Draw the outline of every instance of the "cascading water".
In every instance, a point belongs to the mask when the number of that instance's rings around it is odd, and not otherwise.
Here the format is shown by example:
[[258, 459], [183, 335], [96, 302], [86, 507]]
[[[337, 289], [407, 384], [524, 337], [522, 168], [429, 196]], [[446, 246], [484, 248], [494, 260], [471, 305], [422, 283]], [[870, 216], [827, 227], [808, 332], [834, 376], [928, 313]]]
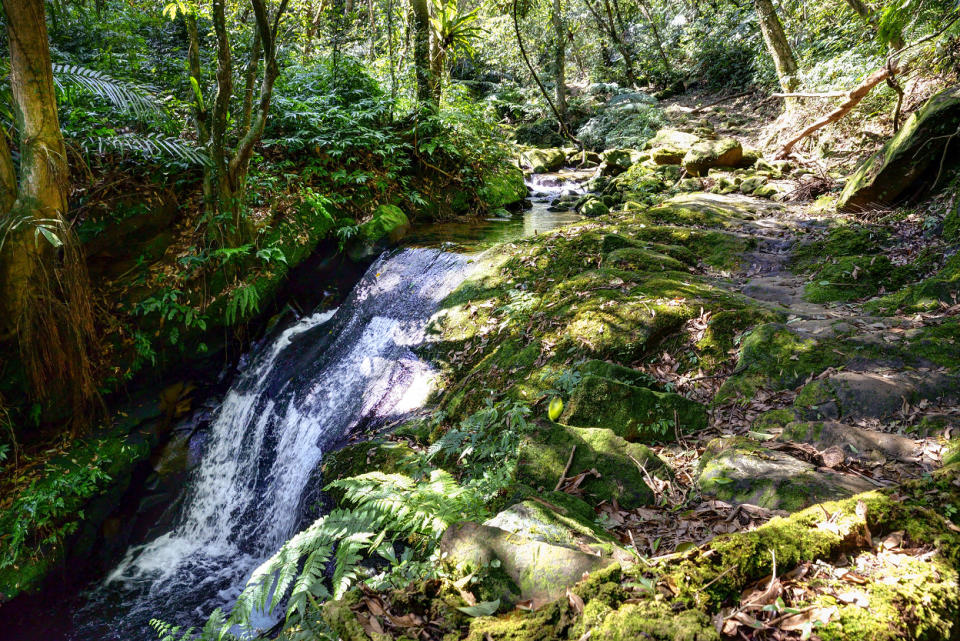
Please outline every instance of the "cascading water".
[[377, 260], [338, 311], [307, 317], [281, 334], [265, 351], [254, 357], [226, 395], [210, 432], [202, 462], [190, 484], [179, 521], [172, 531], [131, 550], [78, 612], [75, 641], [153, 639], [147, 623], [151, 617], [196, 626], [216, 607], [230, 607], [252, 571], [298, 529], [315, 494], [317, 469], [324, 450], [341, 440], [360, 423], [388, 421], [421, 407], [430, 391], [434, 371], [412, 351], [422, 341], [427, 322], [440, 303], [467, 275], [469, 260], [465, 256], [428, 249], [407, 249]]

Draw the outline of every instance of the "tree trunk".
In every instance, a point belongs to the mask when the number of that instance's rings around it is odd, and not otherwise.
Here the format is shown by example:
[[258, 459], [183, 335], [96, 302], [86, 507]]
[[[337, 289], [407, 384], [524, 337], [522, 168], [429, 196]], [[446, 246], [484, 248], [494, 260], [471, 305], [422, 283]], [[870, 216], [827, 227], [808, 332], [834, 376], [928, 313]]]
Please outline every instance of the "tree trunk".
[[555, 87], [555, 97], [558, 115], [564, 127], [567, 123], [567, 110], [565, 63], [567, 30], [563, 18], [561, 0], [553, 0], [551, 17], [553, 24], [555, 38], [554, 55]]
[[[20, 173], [16, 201], [5, 214], [29, 215], [38, 220], [62, 220], [66, 209], [66, 190], [68, 177], [65, 147], [59, 125], [44, 11], [43, 0], [2, 0], [7, 22], [10, 53], [10, 81], [14, 105], [14, 117], [20, 137]], [[53, 259], [52, 246], [46, 242], [35, 242], [35, 225], [22, 225], [5, 242], [5, 267], [0, 300], [5, 312], [0, 322], [8, 325], [7, 330], [18, 327], [29, 314], [30, 289], [37, 285], [36, 281], [45, 277], [42, 273], [43, 263]]]
[[[4, 190], [0, 200], [8, 223], [15, 217], [21, 224], [6, 237], [0, 257], [0, 335], [13, 333], [19, 345], [21, 362], [35, 400], [65, 397], [74, 434], [89, 423], [97, 394], [92, 355], [97, 349], [90, 290], [85, 264], [76, 239], [65, 220], [69, 177], [65, 147], [59, 124], [43, 0], [1, 0], [6, 19], [10, 57], [10, 81], [15, 123], [20, 139], [19, 176], [14, 180], [13, 167], [5, 140], [0, 151], [0, 179]], [[45, 237], [37, 236], [43, 228]]]
[[[664, 45], [655, 21], [654, 16], [650, 10], [646, 0], [640, 0], [640, 7], [651, 28], [652, 34], [665, 72], [669, 73], [673, 70], [665, 51]], [[617, 4], [617, 11], [619, 17], [619, 5]]]
[[413, 12], [413, 38], [414, 62], [417, 88], [416, 95], [419, 107], [429, 106], [438, 107], [433, 97], [433, 88], [432, 70], [430, 56], [430, 29], [429, 14], [426, 0], [410, 0]]
[[601, 15], [600, 10], [592, 5], [591, 0], [585, 0], [585, 3], [597, 23], [601, 33], [608, 35], [616, 48], [620, 53], [624, 61], [625, 73], [629, 84], [633, 86], [637, 85], [637, 79], [634, 71], [632, 57], [625, 42], [618, 33], [614, 19], [613, 12], [609, 0], [603, 0], [605, 17]]
[[796, 74], [798, 67], [793, 53], [771, 0], [754, 0], [755, 7], [758, 15], [763, 38], [774, 62], [780, 85], [785, 92], [792, 92], [797, 86]]

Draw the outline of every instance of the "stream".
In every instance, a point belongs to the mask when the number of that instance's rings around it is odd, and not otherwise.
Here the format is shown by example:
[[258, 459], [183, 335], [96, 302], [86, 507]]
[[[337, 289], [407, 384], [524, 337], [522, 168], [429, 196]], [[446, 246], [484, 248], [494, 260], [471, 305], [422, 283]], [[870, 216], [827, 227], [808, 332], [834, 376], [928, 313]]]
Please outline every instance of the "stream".
[[[228, 609], [254, 569], [321, 512], [319, 468], [324, 452], [336, 447], [357, 431], [382, 427], [421, 409], [433, 389], [434, 368], [415, 354], [429, 320], [444, 298], [469, 276], [474, 266], [469, 254], [494, 244], [544, 232], [580, 219], [576, 212], [549, 212], [549, 203], [559, 195], [583, 193], [583, 173], [533, 175], [528, 182], [533, 206], [521, 214], [465, 223], [444, 223], [415, 228], [403, 247], [377, 258], [338, 309], [306, 316], [260, 342], [242, 361], [209, 429], [197, 433], [189, 445], [203, 456], [185, 487], [179, 514], [169, 532], [128, 549], [110, 573], [82, 596], [83, 604], [73, 612], [71, 630], [64, 636], [71, 641], [145, 641], [157, 638], [147, 624], [152, 617], [183, 626], [200, 625], [214, 608]], [[274, 622], [266, 615], [258, 624], [267, 628]]]

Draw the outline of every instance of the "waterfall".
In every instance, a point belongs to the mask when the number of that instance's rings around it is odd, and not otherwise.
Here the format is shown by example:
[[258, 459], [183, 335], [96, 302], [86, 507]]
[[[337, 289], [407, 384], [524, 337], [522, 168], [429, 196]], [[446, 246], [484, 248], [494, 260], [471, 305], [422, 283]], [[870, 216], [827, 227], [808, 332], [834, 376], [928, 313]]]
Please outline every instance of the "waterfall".
[[428, 249], [407, 249], [376, 260], [339, 310], [304, 318], [254, 354], [223, 400], [210, 431], [202, 460], [187, 486], [181, 514], [174, 529], [150, 542], [130, 549], [77, 615], [75, 641], [155, 639], [146, 623], [152, 618], [198, 626], [215, 607], [229, 608], [251, 572], [297, 530], [316, 495], [318, 468], [324, 451], [344, 439], [357, 425], [390, 421], [422, 406], [429, 394], [435, 372], [412, 351], [423, 339], [427, 322], [443, 298], [466, 277], [469, 261], [465, 256]]

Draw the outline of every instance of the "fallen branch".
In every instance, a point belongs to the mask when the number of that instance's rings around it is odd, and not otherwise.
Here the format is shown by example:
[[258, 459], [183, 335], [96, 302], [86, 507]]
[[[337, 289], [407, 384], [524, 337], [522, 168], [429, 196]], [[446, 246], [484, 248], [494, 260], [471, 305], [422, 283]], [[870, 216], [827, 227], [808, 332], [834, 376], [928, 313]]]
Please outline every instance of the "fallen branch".
[[785, 98], [825, 98], [846, 96], [848, 92], [838, 91], [831, 92], [820, 92], [806, 93], [802, 92], [792, 93], [784, 93], [780, 92], [771, 94], [772, 97]]
[[752, 91], [745, 91], [739, 93], [727, 96], [703, 106], [698, 107], [691, 110], [690, 114], [697, 114], [702, 111], [727, 101], [752, 94]]
[[779, 159], [785, 158], [791, 153], [794, 146], [802, 140], [827, 125], [837, 121], [848, 113], [877, 85], [899, 71], [894, 61], [884, 67], [874, 72], [867, 77], [861, 85], [846, 93], [847, 100], [829, 114], [809, 126], [798, 135], [786, 143], [775, 156]]
[[572, 449], [565, 467], [560, 476], [554, 489], [554, 493], [555, 492], [559, 491], [562, 485], [571, 466], [576, 450], [576, 445], [574, 445]]

